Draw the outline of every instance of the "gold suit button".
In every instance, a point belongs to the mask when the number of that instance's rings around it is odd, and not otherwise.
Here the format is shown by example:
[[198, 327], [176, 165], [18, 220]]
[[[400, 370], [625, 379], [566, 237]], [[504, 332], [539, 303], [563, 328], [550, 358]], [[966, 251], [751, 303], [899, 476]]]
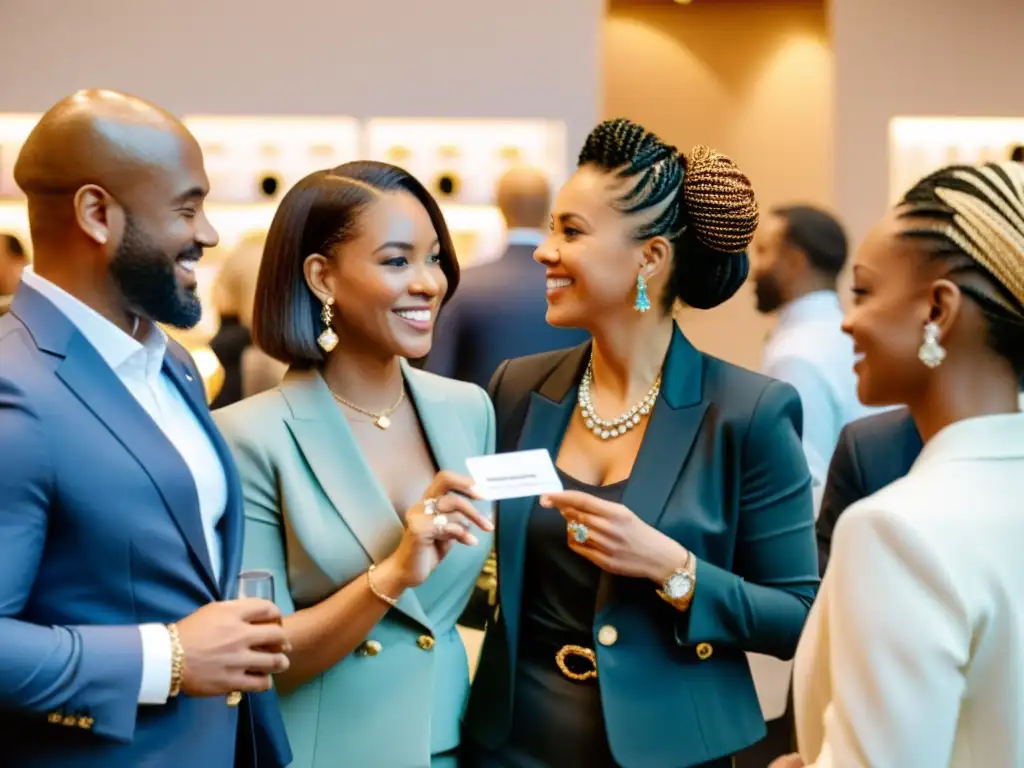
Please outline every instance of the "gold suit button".
[[69, 715], [64, 717], [62, 721], [62, 725], [67, 726], [75, 726], [77, 723], [77, 717], [73, 715]]
[[431, 651], [435, 645], [435, 641], [433, 637], [428, 635], [421, 635], [416, 641], [418, 646], [425, 651]]
[[54, 724], [58, 724], [62, 723], [63, 719], [63, 715], [59, 712], [50, 712], [47, 719], [49, 723]]
[[356, 650], [357, 655], [370, 657], [378, 655], [382, 650], [382, 646], [380, 642], [375, 640], [367, 640], [359, 646]]
[[618, 636], [617, 629], [611, 625], [603, 625], [598, 632], [598, 642], [604, 646], [612, 646], [617, 642]]
[[85, 729], [87, 730], [92, 728], [95, 722], [93, 718], [87, 716], [83, 716], [78, 718], [77, 724], [79, 728]]
[[701, 660], [706, 660], [712, 656], [713, 652], [713, 648], [711, 644], [706, 642], [702, 642], [697, 645], [696, 650], [697, 657]]

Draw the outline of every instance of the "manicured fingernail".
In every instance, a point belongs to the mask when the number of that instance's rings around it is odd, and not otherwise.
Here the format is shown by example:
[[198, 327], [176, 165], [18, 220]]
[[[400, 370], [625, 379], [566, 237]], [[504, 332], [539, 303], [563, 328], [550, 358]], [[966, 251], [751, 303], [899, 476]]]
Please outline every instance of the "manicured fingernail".
[[543, 507], [548, 508], [552, 507], [550, 498], [547, 496], [541, 496], [540, 501], [540, 505]]
[[471, 545], [476, 546], [479, 542], [479, 541], [474, 535], [470, 534], [468, 536], [468, 540], [470, 541]]

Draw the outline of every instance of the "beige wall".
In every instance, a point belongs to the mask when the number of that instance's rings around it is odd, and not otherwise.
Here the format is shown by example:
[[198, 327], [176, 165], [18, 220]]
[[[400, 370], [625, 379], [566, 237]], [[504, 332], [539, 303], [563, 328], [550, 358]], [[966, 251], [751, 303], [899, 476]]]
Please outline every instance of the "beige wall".
[[570, 146], [579, 146], [598, 116], [600, 92], [600, 34], [604, 11], [604, 0], [520, 0], [499, 6], [476, 0], [372, 0], [177, 0], [171, 3], [134, 0], [94, 0], [84, 3], [61, 0], [0, 0], [0, 28], [4, 31], [0, 54], [0, 112], [40, 111], [65, 94], [82, 87], [111, 87], [147, 97], [177, 113], [250, 114], [338, 114], [355, 116], [538, 117], [567, 120]]
[[856, 237], [863, 234], [888, 203], [888, 125], [892, 116], [929, 116], [1024, 117], [1024, 2], [1009, 0], [831, 0], [831, 20], [834, 37], [836, 88], [836, 147], [835, 200]]
[[[752, 179], [763, 209], [794, 201], [832, 205], [832, 59], [823, 3], [781, 0], [771, 3], [755, 2], [696, 3], [687, 6], [614, 3], [605, 27], [604, 117], [624, 116], [638, 121], [687, 152], [694, 143], [707, 143], [729, 154]], [[760, 364], [762, 343], [772, 321], [755, 313], [749, 285], [727, 304], [711, 312], [687, 311], [680, 320], [694, 342], [704, 350], [752, 368]]]

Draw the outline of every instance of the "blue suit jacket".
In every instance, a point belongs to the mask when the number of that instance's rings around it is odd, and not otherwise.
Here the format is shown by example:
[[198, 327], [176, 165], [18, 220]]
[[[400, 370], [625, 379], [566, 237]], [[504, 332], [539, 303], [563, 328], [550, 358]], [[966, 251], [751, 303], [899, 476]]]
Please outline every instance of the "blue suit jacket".
[[23, 284], [8, 315], [0, 319], [0, 701], [8, 734], [1, 748], [5, 765], [129, 768], [181, 765], [183, 760], [203, 766], [284, 766], [291, 758], [274, 694], [249, 697], [235, 710], [221, 697], [200, 700], [181, 695], [162, 706], [138, 705], [143, 656], [137, 624], [175, 622], [207, 603], [233, 595], [241, 561], [243, 529], [240, 484], [229, 451], [210, 420], [200, 377], [186, 351], [172, 342], [163, 366], [209, 434], [225, 468], [230, 495], [220, 531], [224, 547], [223, 578], [214, 580], [206, 549], [194, 480], [176, 449], [76, 327], [44, 297]]
[[441, 312], [434, 336], [433, 345], [426, 362], [426, 369], [440, 375], [474, 383], [485, 388], [499, 365], [508, 359], [575, 346], [590, 338], [584, 330], [553, 327], [546, 322], [546, 268], [533, 259], [533, 247], [526, 245], [512, 245], [500, 260], [465, 270], [457, 291]]

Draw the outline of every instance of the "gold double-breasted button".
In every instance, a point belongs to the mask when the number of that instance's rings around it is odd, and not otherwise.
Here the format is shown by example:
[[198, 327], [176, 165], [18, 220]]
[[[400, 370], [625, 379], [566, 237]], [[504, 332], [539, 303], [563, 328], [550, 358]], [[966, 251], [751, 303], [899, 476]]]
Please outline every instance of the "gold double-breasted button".
[[77, 724], [79, 728], [83, 729], [88, 730], [92, 728], [95, 722], [93, 718], [86, 716], [82, 716], [78, 718]]
[[66, 715], [62, 721], [62, 725], [67, 726], [76, 726], [78, 719], [75, 715]]
[[421, 635], [416, 642], [419, 648], [425, 651], [431, 651], [435, 644], [435, 639], [429, 635]]
[[702, 642], [697, 645], [696, 652], [697, 657], [701, 660], [706, 660], [712, 656], [713, 652], [713, 648], [711, 644], [706, 642]]
[[382, 650], [382, 646], [380, 642], [376, 640], [367, 640], [357, 647], [356, 651], [357, 655], [362, 656], [370, 657], [378, 655]]
[[604, 625], [599, 629], [597, 637], [599, 643], [604, 646], [612, 646], [617, 642], [618, 636], [617, 629], [612, 625]]
[[59, 712], [52, 712], [48, 714], [47, 720], [51, 724], [61, 724], [63, 720], [63, 715]]

